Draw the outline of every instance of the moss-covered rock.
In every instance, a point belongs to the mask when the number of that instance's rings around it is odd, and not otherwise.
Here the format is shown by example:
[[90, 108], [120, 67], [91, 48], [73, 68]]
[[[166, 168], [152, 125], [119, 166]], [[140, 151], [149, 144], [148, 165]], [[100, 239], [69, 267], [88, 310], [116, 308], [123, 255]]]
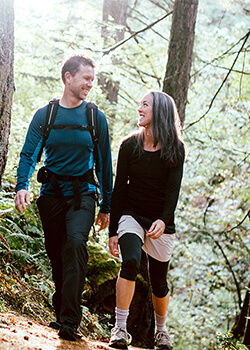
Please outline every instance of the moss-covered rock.
[[109, 312], [113, 313], [115, 305], [115, 288], [116, 280], [120, 267], [120, 261], [114, 257], [106, 250], [99, 244], [94, 241], [95, 240], [90, 239], [88, 246], [89, 258], [88, 269], [85, 287], [85, 291], [83, 295], [84, 300], [84, 304], [93, 312], [97, 311]]

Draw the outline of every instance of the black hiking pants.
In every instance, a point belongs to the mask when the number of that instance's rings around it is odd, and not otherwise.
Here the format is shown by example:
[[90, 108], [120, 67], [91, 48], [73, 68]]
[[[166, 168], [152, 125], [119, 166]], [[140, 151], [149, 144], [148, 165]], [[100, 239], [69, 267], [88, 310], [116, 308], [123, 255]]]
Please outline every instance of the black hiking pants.
[[65, 197], [67, 205], [59, 198], [42, 196], [38, 198], [37, 202], [43, 227], [45, 240], [45, 246], [52, 268], [52, 276], [55, 286], [55, 291], [53, 295], [53, 304], [57, 319], [64, 323], [69, 323], [79, 326], [82, 317], [81, 306], [81, 296], [84, 288], [84, 284], [87, 270], [88, 255], [87, 248], [87, 243], [90, 229], [93, 224], [95, 215], [95, 197], [88, 193], [86, 194], [81, 194], [81, 202], [79, 210], [74, 210], [75, 201], [73, 197]]

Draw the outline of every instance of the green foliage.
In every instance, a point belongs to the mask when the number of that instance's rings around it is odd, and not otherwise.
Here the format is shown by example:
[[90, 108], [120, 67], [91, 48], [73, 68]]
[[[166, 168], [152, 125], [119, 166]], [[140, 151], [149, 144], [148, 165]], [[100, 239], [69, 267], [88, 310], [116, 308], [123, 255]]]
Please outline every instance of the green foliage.
[[[24, 269], [28, 264], [33, 266], [36, 271], [46, 272], [48, 268], [48, 264], [44, 266], [41, 262], [45, 257], [46, 255], [43, 242], [43, 236], [41, 224], [38, 213], [38, 210], [34, 202], [30, 207], [27, 208], [25, 215], [21, 216], [13, 207], [13, 196], [3, 188], [2, 197], [0, 200], [0, 221], [1, 235], [2, 239], [0, 243], [0, 249], [2, 258], [8, 260], [10, 256], [13, 264], [20, 269]], [[12, 201], [6, 201], [6, 197]]]
[[[214, 5], [213, 1], [200, 2], [196, 30], [196, 40], [190, 88], [184, 128], [184, 135], [189, 153], [186, 162], [180, 200], [177, 211], [177, 242], [170, 272], [174, 303], [170, 304], [169, 316], [174, 335], [180, 349], [185, 346], [187, 337], [190, 343], [190, 349], [218, 349], [220, 344], [229, 349], [216, 335], [218, 329], [225, 335], [231, 329], [243, 300], [245, 287], [248, 283], [249, 255], [249, 212], [250, 206], [249, 175], [249, 118], [246, 112], [249, 107], [249, 81], [246, 76], [249, 72], [249, 56], [245, 50], [239, 57], [231, 73], [211, 106], [211, 101], [217, 92], [232, 65], [243, 41], [239, 41], [248, 31], [244, 14], [244, 2], [236, 4], [230, 3], [226, 13], [223, 2], [217, 2], [215, 11], [209, 11]], [[236, 35], [235, 26], [229, 25], [235, 10], [239, 16]], [[188, 126], [199, 119], [201, 120], [190, 127]], [[180, 336], [178, 329], [184, 330]], [[238, 341], [234, 339], [230, 347]], [[221, 16], [222, 11], [225, 15]]]
[[44, 247], [43, 231], [35, 202], [32, 202], [31, 206], [27, 208], [25, 215], [21, 215], [14, 209], [13, 190], [11, 185], [5, 182], [1, 191], [0, 204], [0, 296], [0, 311], [10, 310], [9, 309], [18, 311], [41, 321], [49, 321], [53, 317], [52, 312], [51, 301], [53, 289], [53, 284], [51, 278], [51, 272], [49, 262]]
[[7, 308], [18, 310], [35, 318], [41, 320], [48, 320], [51, 316], [51, 310], [50, 301], [52, 290], [52, 285], [50, 278], [49, 263], [44, 249], [42, 229], [36, 206], [34, 203], [27, 209], [25, 216], [20, 216], [13, 207], [13, 192], [8, 192], [9, 187], [6, 182], [1, 193], [0, 204], [0, 292], [0, 309], [4, 310]]
[[219, 341], [220, 345], [219, 344], [219, 349], [228, 350], [238, 350], [243, 349], [247, 350], [248, 349], [244, 344], [240, 344], [240, 343], [233, 339], [233, 334], [228, 332], [224, 333], [217, 332], [217, 337]]
[[[176, 340], [181, 348], [185, 343], [188, 336], [190, 349], [200, 350], [201, 346], [205, 349], [216, 349], [217, 344], [216, 335], [216, 331], [224, 329], [227, 331], [229, 326], [234, 319], [237, 308], [237, 298], [233, 279], [224, 262], [220, 253], [209, 243], [193, 241], [185, 235], [177, 238], [174, 254], [171, 264], [169, 276], [172, 297], [169, 307], [170, 330], [173, 335], [173, 340]], [[245, 264], [241, 264], [241, 273], [245, 273], [245, 281], [247, 278], [247, 273], [244, 269]], [[181, 333], [178, 331], [182, 329]]]

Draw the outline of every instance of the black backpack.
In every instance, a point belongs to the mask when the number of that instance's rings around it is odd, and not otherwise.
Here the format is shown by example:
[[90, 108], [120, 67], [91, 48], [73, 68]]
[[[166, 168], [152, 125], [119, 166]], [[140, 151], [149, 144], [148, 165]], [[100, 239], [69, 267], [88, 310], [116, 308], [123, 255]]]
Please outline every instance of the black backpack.
[[37, 162], [40, 162], [44, 147], [49, 136], [50, 132], [53, 128], [56, 129], [73, 129], [88, 130], [91, 134], [92, 140], [94, 147], [94, 160], [97, 172], [100, 171], [99, 165], [98, 152], [98, 147], [97, 149], [98, 141], [97, 118], [97, 114], [98, 106], [91, 102], [87, 102], [87, 118], [88, 124], [87, 126], [77, 125], [53, 125], [56, 117], [59, 104], [59, 99], [55, 99], [50, 100], [47, 111], [46, 116], [46, 120], [42, 142], [37, 158]]

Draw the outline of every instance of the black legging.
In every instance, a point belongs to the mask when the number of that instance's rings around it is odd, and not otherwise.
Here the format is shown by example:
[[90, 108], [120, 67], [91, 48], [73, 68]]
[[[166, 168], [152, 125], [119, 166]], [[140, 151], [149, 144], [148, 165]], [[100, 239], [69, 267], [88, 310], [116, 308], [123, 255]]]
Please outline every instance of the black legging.
[[[135, 281], [137, 275], [139, 270], [141, 257], [141, 248], [143, 244], [141, 238], [137, 235], [133, 233], [126, 233], [119, 239], [119, 243], [122, 257], [122, 264], [120, 273], [120, 277], [128, 280]], [[148, 264], [148, 270], [153, 293], [156, 297], [161, 298], [165, 297], [168, 293], [169, 290], [167, 282], [167, 273], [168, 269], [169, 261], [165, 262], [161, 262], [155, 259], [147, 254]]]

